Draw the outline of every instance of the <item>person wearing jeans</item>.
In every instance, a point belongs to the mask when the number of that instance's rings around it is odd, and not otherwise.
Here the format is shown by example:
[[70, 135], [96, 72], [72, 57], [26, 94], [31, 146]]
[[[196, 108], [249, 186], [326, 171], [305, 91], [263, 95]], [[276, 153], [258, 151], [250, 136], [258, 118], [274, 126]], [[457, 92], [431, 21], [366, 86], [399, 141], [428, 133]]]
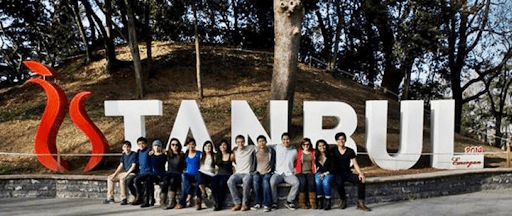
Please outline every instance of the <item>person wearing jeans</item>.
[[[251, 173], [254, 172], [254, 158], [255, 146], [253, 145], [244, 146], [245, 142], [245, 138], [241, 135], [238, 135], [235, 140], [237, 145], [237, 147], [233, 150], [234, 160], [236, 164], [235, 169], [235, 173], [229, 178], [228, 183], [228, 187], [232, 196], [233, 202], [236, 205], [231, 209], [234, 211], [239, 211], [237, 210], [245, 211], [249, 210], [248, 203], [249, 198], [251, 189], [252, 177]], [[236, 185], [243, 182], [243, 191], [242, 198], [241, 200]]]
[[317, 150], [316, 157], [316, 165], [317, 171], [316, 169], [315, 179], [317, 200], [318, 206], [317, 204], [318, 209], [330, 210], [331, 206], [331, 196], [332, 198], [331, 189], [331, 185], [333, 181], [333, 176], [330, 172], [332, 168], [332, 157], [328, 149], [328, 145], [325, 140], [320, 139], [316, 143]]
[[257, 210], [263, 206], [265, 212], [271, 211], [270, 210], [272, 199], [270, 183], [270, 179], [272, 175], [275, 168], [275, 150], [271, 148], [266, 146], [267, 141], [265, 136], [261, 135], [257, 137], [257, 148], [254, 154], [256, 171], [253, 175], [253, 190], [255, 194], [255, 199], [256, 204], [250, 209]]
[[[317, 208], [316, 196], [315, 175], [316, 170], [315, 165], [315, 151], [309, 138], [304, 138], [298, 150], [295, 171], [296, 175], [299, 180], [300, 184], [299, 190], [298, 205], [301, 209], [308, 209], [310, 206], [313, 210]], [[309, 199], [309, 207], [307, 201]]]
[[296, 149], [291, 146], [290, 139], [290, 135], [287, 133], [283, 133], [281, 137], [281, 144], [275, 146], [276, 160], [275, 171], [270, 180], [271, 189], [272, 193], [272, 202], [273, 200], [272, 208], [277, 209], [278, 199], [278, 186], [281, 182], [285, 182], [291, 185], [291, 188], [287, 197], [285, 205], [289, 210], [295, 210], [295, 206], [294, 201], [298, 193], [300, 184], [298, 178], [294, 174], [294, 163], [296, 159], [297, 155]]
[[196, 183], [196, 176], [198, 172], [200, 167], [200, 163], [201, 151], [196, 151], [196, 144], [195, 139], [189, 138], [185, 145], [188, 149], [185, 154], [185, 163], [186, 167], [184, 172], [182, 174], [182, 191], [180, 202], [176, 205], [176, 209], [181, 209], [190, 205], [191, 205], [192, 193], [193, 195], [191, 183]]

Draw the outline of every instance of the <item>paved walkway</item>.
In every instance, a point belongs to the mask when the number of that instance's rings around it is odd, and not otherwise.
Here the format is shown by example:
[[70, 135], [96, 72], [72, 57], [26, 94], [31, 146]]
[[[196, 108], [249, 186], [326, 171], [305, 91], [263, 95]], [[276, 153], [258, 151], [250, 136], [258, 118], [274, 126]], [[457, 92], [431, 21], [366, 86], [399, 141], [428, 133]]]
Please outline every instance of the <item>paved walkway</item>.
[[[370, 212], [364, 212], [356, 210], [355, 206], [349, 206], [346, 210], [334, 209], [329, 211], [317, 210], [298, 210], [292, 211], [282, 208], [270, 212], [264, 215], [294, 216], [301, 215], [352, 215], [356, 214], [367, 215], [389, 216], [402, 215], [428, 216], [481, 215], [504, 216], [512, 215], [512, 189], [506, 189], [502, 190], [492, 190], [466, 194], [408, 201], [388, 203], [380, 203], [367, 205], [373, 210]], [[178, 210], [163, 210], [156, 206], [145, 209], [141, 209], [139, 206], [120, 206], [118, 203], [109, 205], [101, 204], [102, 199], [63, 199], [11, 198], [0, 199], [0, 215], [117, 215], [123, 216], [132, 215], [193, 215], [212, 216], [216, 215], [220, 216], [237, 215], [242, 214], [239, 212], [233, 212], [228, 209], [222, 211], [214, 212], [211, 208], [199, 211], [189, 208]], [[261, 210], [257, 211], [248, 211], [243, 213], [243, 215], [250, 216], [264, 214]]]

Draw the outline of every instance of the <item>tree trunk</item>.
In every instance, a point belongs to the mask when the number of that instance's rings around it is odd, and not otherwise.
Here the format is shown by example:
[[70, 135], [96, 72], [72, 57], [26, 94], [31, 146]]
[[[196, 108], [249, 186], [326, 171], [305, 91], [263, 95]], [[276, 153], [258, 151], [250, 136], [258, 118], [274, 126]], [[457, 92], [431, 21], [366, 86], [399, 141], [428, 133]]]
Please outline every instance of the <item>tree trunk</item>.
[[199, 99], [202, 100], [203, 98], [203, 92], [201, 80], [201, 67], [199, 43], [198, 28], [197, 9], [194, 1], [192, 4], [193, 5], [194, 25], [195, 44], [196, 58], [196, 74], [197, 78], [198, 94]]
[[300, 36], [301, 24], [304, 14], [303, 3], [299, 0], [291, 0], [287, 1], [279, 0], [274, 0], [274, 26], [275, 36], [274, 57], [274, 61], [271, 88], [271, 100], [288, 100], [288, 124], [290, 129], [291, 124], [296, 77], [298, 69], [298, 53], [300, 42]]
[[343, 28], [345, 25], [344, 13], [339, 2], [337, 1], [335, 2], [337, 10], [338, 21], [336, 29], [336, 33], [334, 43], [334, 52], [331, 59], [330, 58], [329, 68], [332, 72], [336, 66], [337, 58], [339, 50], [339, 43], [341, 36], [341, 32]]
[[144, 98], [145, 88], [145, 83], [143, 79], [142, 68], [140, 56], [136, 34], [135, 17], [133, 13], [132, 6], [130, 0], [124, 0], [125, 2], [126, 12], [128, 16], [128, 31], [130, 48], [133, 58], [134, 67], [136, 82], [136, 90], [137, 98], [142, 99]]
[[392, 27], [391, 29], [390, 19], [387, 8], [382, 1], [374, 0], [369, 0], [362, 4], [363, 10], [367, 20], [377, 27], [382, 43], [382, 53], [384, 57], [385, 66], [383, 78], [382, 83], [382, 87], [388, 91], [394, 94], [399, 95], [399, 87], [404, 75], [400, 71], [396, 69], [396, 57], [393, 53], [393, 47], [395, 43], [395, 40]]
[[92, 60], [92, 52], [86, 37], [85, 28], [84, 28], [80, 14], [78, 3], [78, 0], [70, 0], [69, 2], [68, 0], [68, 5], [72, 12], [73, 12], [73, 16], [77, 25], [78, 26], [80, 35], [84, 44], [84, 48], [86, 53], [86, 64], [90, 63]]
[[[88, 20], [89, 24], [89, 26], [91, 33], [91, 40], [93, 47], [95, 47], [97, 36], [96, 37], [96, 32], [95, 23], [91, 15], [86, 11], [86, 16]], [[88, 0], [84, 0], [82, 1], [86, 1]]]
[[411, 73], [415, 58], [413, 54], [411, 52], [406, 58], [403, 65], [401, 65], [401, 73], [404, 77], [404, 90], [403, 99], [405, 100], [409, 100], [410, 98], [409, 91], [410, 89]]
[[[152, 34], [150, 24], [150, 18], [151, 2], [150, 0], [146, 0], [145, 5], [144, 19], [145, 23], [145, 34], [146, 32], [145, 39], [146, 44], [147, 60], [146, 58], [147, 65], [147, 69], [145, 74], [148, 76], [153, 76], [152, 71], [152, 43]], [[146, 76], [143, 80], [147, 80]]]
[[[327, 29], [330, 29], [330, 26], [326, 26], [323, 21], [321, 14], [318, 8], [316, 11], [315, 9], [315, 14], [317, 17], [319, 25], [322, 35], [324, 44], [321, 54], [324, 59], [327, 63], [328, 65], [327, 70], [331, 71], [332, 70], [330, 62], [331, 62], [331, 48], [332, 38], [329, 30]], [[329, 19], [329, 17], [326, 18]]]
[[234, 17], [233, 15], [234, 23], [234, 32], [233, 39], [235, 43], [235, 46], [239, 46], [240, 44], [240, 33], [238, 27], [238, 13], [239, 11], [238, 4], [237, 0], [232, 0], [233, 12]]
[[112, 7], [111, 0], [105, 0], [105, 4], [106, 14], [105, 12], [106, 20], [106, 29], [107, 37], [110, 39], [112, 39], [112, 31], [113, 27], [112, 16]]
[[92, 17], [96, 23], [99, 27], [98, 29], [102, 35], [102, 36], [104, 43], [106, 52], [107, 64], [107, 71], [112, 72], [115, 68], [117, 64], [116, 54], [115, 51], [115, 47], [112, 38], [109, 37], [107, 31], [104, 27], [101, 20], [94, 12], [89, 2], [89, 0], [82, 0], [85, 9], [88, 16]]

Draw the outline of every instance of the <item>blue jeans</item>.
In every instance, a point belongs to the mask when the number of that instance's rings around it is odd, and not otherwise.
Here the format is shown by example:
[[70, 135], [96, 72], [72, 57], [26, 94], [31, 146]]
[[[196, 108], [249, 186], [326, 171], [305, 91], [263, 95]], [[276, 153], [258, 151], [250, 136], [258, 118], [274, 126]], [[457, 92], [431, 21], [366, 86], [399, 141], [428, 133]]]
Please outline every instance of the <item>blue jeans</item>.
[[322, 173], [316, 173], [315, 175], [316, 191], [317, 197], [322, 197], [322, 195], [326, 197], [327, 199], [331, 198], [332, 193], [331, 192], [331, 185], [333, 181], [334, 176], [331, 174], [325, 175], [323, 179], [320, 179], [320, 174]]
[[[229, 178], [228, 183], [228, 187], [232, 196], [233, 200], [233, 202], [235, 205], [239, 204], [243, 204], [248, 205], [248, 201], [249, 199], [252, 180], [252, 175], [250, 174], [235, 173]], [[238, 183], [243, 183], [243, 189], [242, 199], [241, 201], [240, 196], [237, 189], [237, 184], [240, 184]]]
[[278, 186], [281, 182], [285, 182], [291, 185], [291, 188], [287, 197], [287, 201], [293, 203], [297, 195], [298, 195], [300, 183], [298, 179], [295, 175], [291, 175], [287, 176], [283, 174], [273, 174], [270, 180], [271, 189], [272, 193], [272, 200], [274, 204], [278, 204]]
[[256, 204], [262, 204], [263, 201], [263, 206], [265, 206], [270, 207], [272, 199], [271, 194], [270, 179], [272, 175], [273, 174], [266, 173], [268, 174], [262, 174], [256, 173], [252, 175], [253, 177], [253, 190], [256, 196]]
[[187, 195], [192, 195], [191, 184], [191, 183], [195, 183], [196, 181], [195, 175], [190, 174], [186, 173], [182, 173], [182, 196], [180, 200], [180, 202], [184, 207], [186, 203], [186, 199]]

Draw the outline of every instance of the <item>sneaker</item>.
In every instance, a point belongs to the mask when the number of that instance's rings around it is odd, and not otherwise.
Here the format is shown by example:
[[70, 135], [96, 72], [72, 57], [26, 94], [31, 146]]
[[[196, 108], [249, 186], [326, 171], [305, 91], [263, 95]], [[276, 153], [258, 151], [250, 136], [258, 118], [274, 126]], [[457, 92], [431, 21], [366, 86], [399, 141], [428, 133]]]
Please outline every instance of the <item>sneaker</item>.
[[120, 204], [121, 205], [127, 205], [128, 204], [127, 199], [123, 199]]
[[263, 206], [263, 211], [266, 212], [270, 212], [271, 210], [272, 209], [267, 206]]
[[113, 198], [108, 199], [110, 198], [108, 198], [104, 200], [103, 203], [104, 204], [114, 204], [115, 203]]
[[273, 205], [272, 203], [271, 209], [275, 209], [274, 210], [278, 209], [278, 206], [275, 202]]
[[291, 202], [287, 202], [289, 201], [285, 202], [285, 207], [286, 207], [290, 210], [295, 210], [296, 209], [294, 204]]
[[258, 210], [262, 207], [261, 206], [260, 204], [256, 204], [250, 208], [252, 209], [250, 210]]

